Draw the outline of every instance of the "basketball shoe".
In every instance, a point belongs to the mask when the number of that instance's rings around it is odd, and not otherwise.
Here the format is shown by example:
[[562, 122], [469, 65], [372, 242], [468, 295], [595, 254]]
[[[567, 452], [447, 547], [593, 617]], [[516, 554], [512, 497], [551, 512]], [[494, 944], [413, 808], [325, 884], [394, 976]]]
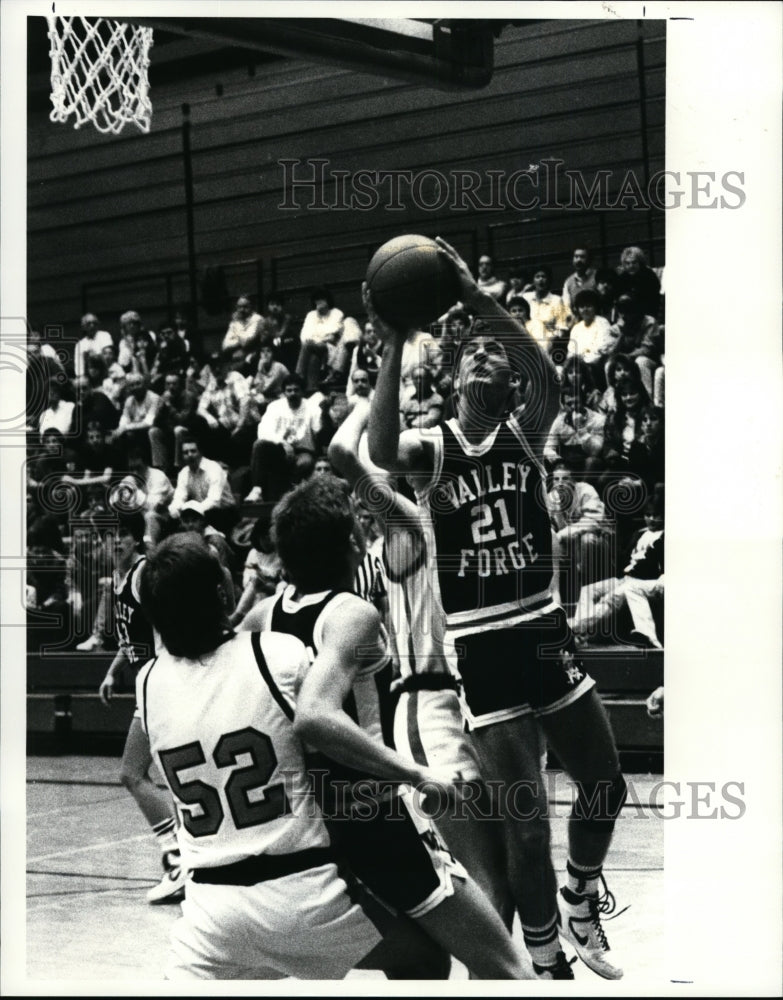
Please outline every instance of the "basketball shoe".
[[615, 908], [615, 899], [604, 884], [604, 896], [592, 895], [579, 895], [567, 887], [561, 888], [558, 895], [560, 935], [573, 946], [580, 959], [594, 972], [605, 979], [618, 980], [623, 977], [623, 970], [612, 963], [608, 956], [610, 949], [601, 921], [602, 914], [612, 914]]
[[187, 878], [187, 873], [181, 864], [180, 851], [165, 851], [162, 856], [162, 862], [164, 870], [164, 874], [159, 884], [149, 890], [146, 897], [148, 902], [152, 904], [178, 902], [184, 897], [185, 885]]
[[557, 953], [556, 959], [554, 964], [550, 966], [543, 966], [533, 962], [533, 968], [537, 978], [541, 980], [574, 980], [574, 973], [571, 967], [576, 960], [576, 957], [568, 960], [562, 950]]

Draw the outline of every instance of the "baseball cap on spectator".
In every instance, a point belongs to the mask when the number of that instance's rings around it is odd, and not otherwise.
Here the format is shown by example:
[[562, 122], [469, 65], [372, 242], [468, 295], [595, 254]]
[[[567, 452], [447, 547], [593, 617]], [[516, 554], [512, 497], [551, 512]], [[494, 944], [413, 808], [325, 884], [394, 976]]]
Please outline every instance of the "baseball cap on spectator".
[[196, 501], [190, 500], [184, 503], [180, 509], [180, 515], [189, 511], [195, 513], [204, 518], [200, 503]]

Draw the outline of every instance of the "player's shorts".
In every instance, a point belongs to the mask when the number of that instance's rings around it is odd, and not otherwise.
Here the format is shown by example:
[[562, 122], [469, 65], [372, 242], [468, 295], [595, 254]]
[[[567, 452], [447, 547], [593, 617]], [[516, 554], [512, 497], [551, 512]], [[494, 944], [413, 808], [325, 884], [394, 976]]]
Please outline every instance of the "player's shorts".
[[406, 790], [379, 801], [368, 817], [344, 820], [326, 820], [333, 843], [339, 838], [339, 852], [354, 875], [386, 905], [415, 918], [430, 912], [454, 892], [452, 877], [467, 878], [465, 870], [441, 841], [431, 821], [423, 812], [416, 795]]
[[463, 713], [471, 729], [511, 719], [529, 713], [542, 716], [558, 711], [582, 697], [596, 683], [585, 671], [576, 653], [574, 638], [562, 609], [558, 608], [553, 612], [512, 626], [460, 636], [454, 643], [457, 654], [455, 662], [463, 683], [462, 696]]
[[479, 779], [480, 775], [477, 756], [466, 732], [457, 688], [437, 690], [422, 689], [406, 691], [404, 687], [395, 711], [394, 728], [394, 741], [397, 751], [415, 763], [439, 769], [452, 769], [461, 773], [463, 781], [473, 781]]
[[215, 979], [341, 979], [382, 939], [382, 933], [350, 891], [333, 862], [321, 866], [252, 885], [210, 884], [188, 881], [181, 915], [171, 930], [171, 953], [166, 975], [169, 980]]

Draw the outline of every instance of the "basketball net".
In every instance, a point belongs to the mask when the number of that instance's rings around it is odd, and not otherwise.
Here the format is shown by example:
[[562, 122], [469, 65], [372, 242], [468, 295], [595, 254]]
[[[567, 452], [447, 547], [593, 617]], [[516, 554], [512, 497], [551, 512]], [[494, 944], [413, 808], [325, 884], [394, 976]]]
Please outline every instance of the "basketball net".
[[151, 28], [133, 26], [101, 18], [93, 19], [49, 15], [47, 19], [50, 44], [52, 102], [51, 121], [64, 123], [73, 115], [76, 130], [89, 121], [101, 132], [117, 134], [129, 123], [135, 124], [144, 133], [149, 133], [152, 110], [149, 94], [148, 67], [153, 33]]

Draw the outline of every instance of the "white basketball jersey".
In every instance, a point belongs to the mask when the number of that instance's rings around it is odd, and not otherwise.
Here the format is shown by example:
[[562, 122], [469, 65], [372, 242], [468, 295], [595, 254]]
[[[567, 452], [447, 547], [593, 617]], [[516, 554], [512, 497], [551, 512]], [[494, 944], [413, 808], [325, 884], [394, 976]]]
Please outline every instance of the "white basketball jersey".
[[197, 661], [176, 657], [165, 650], [141, 670], [137, 682], [137, 695], [143, 727], [149, 736], [152, 754], [159, 764], [174, 798], [181, 821], [178, 837], [184, 866], [189, 869], [224, 865], [257, 854], [279, 855], [329, 845], [329, 838], [306, 775], [303, 747], [293, 731], [294, 697], [301, 672], [307, 669], [308, 659], [303, 643], [289, 634], [240, 632]]
[[393, 524], [388, 526], [386, 544], [384, 548], [384, 567], [388, 597], [388, 617], [387, 626], [391, 654], [403, 679], [422, 672], [451, 673], [456, 676], [457, 670], [454, 650], [446, 640], [446, 616], [433, 586], [433, 580], [436, 570], [431, 549], [432, 539], [425, 526], [421, 533]]

